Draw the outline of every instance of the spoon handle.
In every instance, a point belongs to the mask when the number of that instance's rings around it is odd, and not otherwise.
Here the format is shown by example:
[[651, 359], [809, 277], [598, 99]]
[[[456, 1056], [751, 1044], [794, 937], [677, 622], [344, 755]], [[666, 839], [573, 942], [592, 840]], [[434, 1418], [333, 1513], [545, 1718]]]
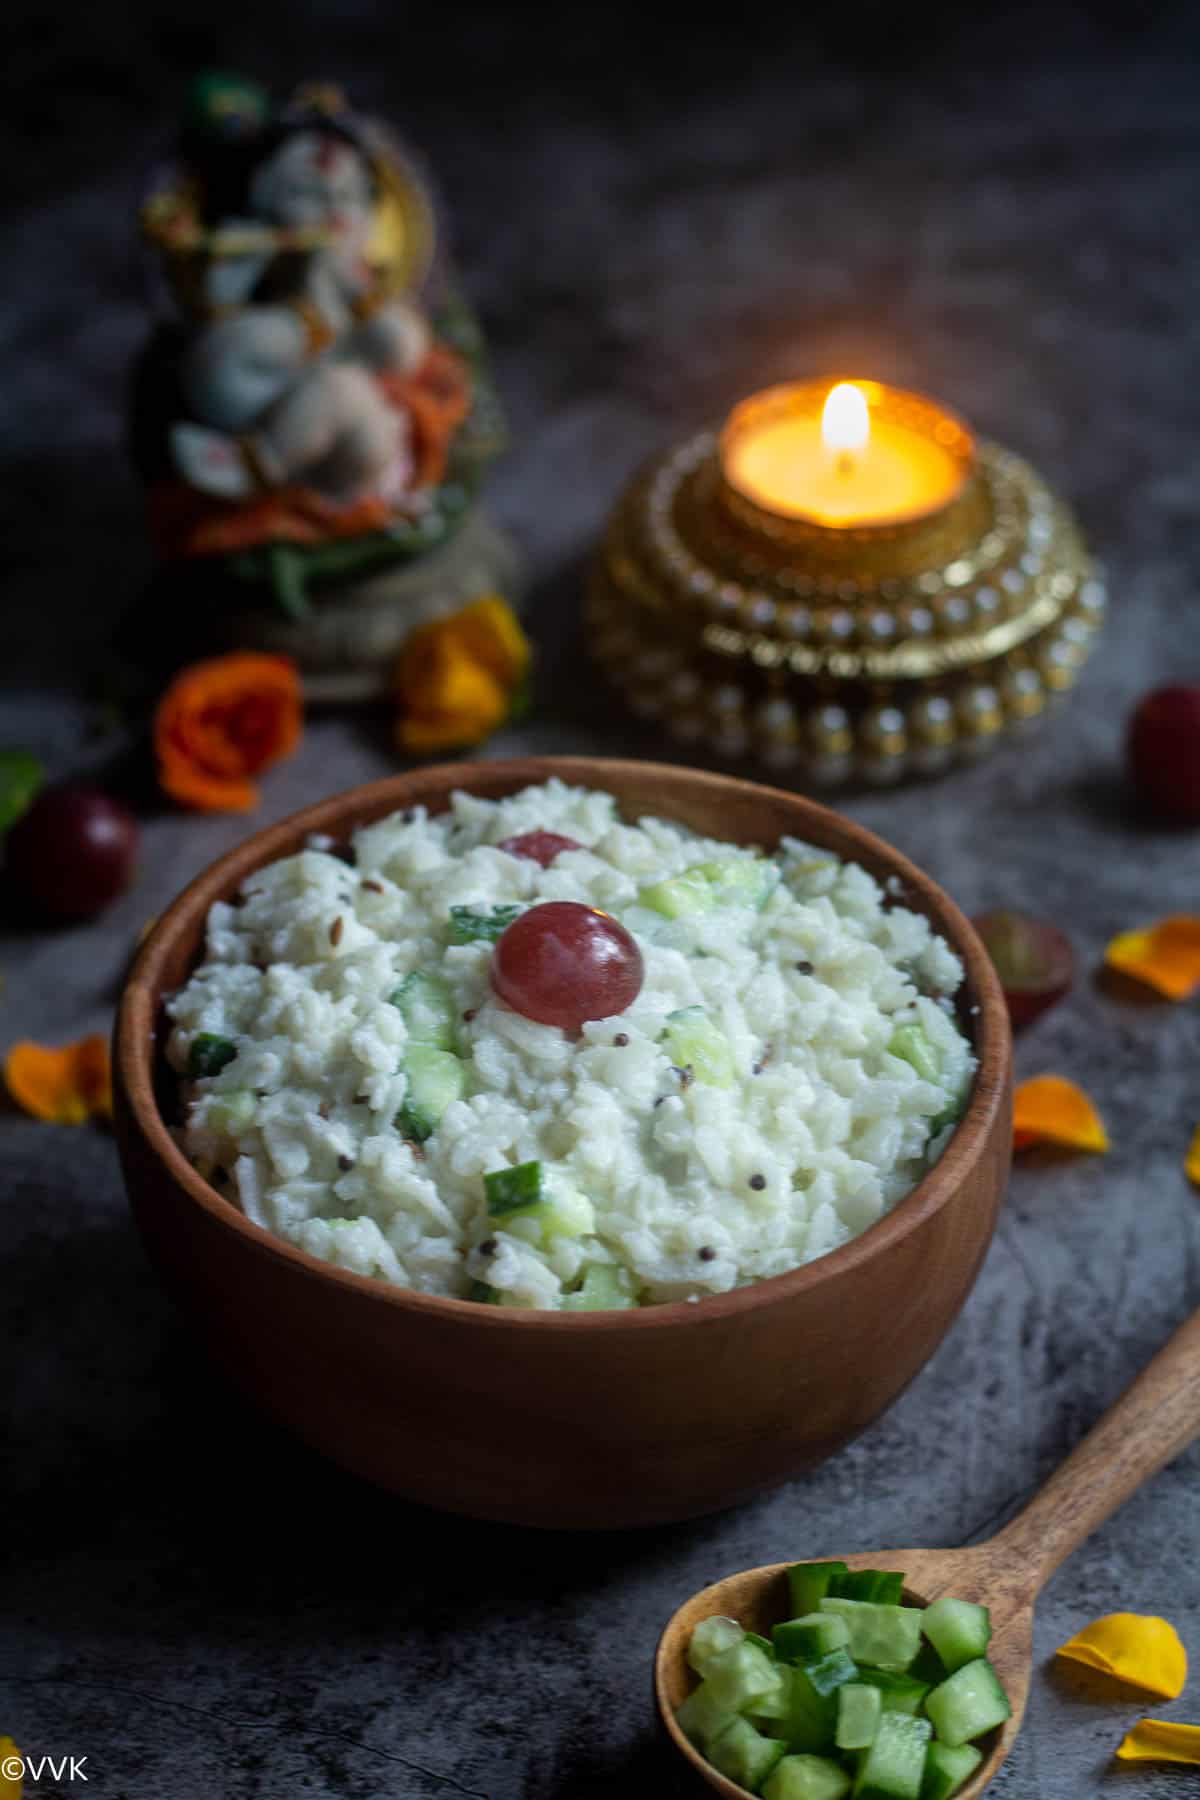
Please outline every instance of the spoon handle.
[[1200, 1434], [1200, 1315], [1199, 1311], [1178, 1328], [1169, 1341], [1059, 1468], [1024, 1510], [990, 1543], [1008, 1565], [1022, 1570], [1034, 1594], [1076, 1547], [1143, 1484]]

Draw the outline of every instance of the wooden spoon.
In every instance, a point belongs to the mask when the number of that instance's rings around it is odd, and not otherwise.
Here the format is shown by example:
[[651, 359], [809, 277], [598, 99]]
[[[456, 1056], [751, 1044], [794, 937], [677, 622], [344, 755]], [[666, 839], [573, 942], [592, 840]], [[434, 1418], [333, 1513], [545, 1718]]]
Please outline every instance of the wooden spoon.
[[[1061, 1562], [1144, 1482], [1170, 1462], [1200, 1431], [1200, 1312], [1185, 1322], [1132, 1385], [1085, 1438], [1029, 1504], [1005, 1529], [980, 1545], [961, 1549], [886, 1549], [843, 1555], [850, 1568], [894, 1568], [906, 1572], [905, 1599], [923, 1605], [946, 1593], [989, 1606], [994, 1634], [988, 1653], [1010, 1699], [1012, 1718], [982, 1745], [986, 1759], [955, 1800], [974, 1800], [987, 1786], [1014, 1743], [1026, 1707], [1032, 1668], [1032, 1627], [1036, 1595]], [[659, 1641], [655, 1664], [655, 1698], [667, 1737], [708, 1786], [729, 1800], [744, 1800], [745, 1791], [709, 1765], [678, 1728], [673, 1715], [694, 1683], [685, 1658], [691, 1632], [697, 1621], [715, 1614], [727, 1615], [764, 1635], [790, 1614], [785, 1562], [731, 1575], [697, 1593], [672, 1616]], [[818, 1561], [844, 1554], [829, 1550]]]

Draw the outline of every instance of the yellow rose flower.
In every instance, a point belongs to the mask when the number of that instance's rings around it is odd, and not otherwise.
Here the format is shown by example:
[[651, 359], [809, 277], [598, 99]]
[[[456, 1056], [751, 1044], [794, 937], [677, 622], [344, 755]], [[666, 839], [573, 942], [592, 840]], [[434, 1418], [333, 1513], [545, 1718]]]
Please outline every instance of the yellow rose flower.
[[477, 744], [505, 721], [531, 663], [531, 647], [512, 610], [502, 599], [490, 595], [454, 614], [416, 629], [405, 643], [395, 671], [395, 689], [400, 707], [395, 734], [400, 748], [411, 754], [428, 754]]

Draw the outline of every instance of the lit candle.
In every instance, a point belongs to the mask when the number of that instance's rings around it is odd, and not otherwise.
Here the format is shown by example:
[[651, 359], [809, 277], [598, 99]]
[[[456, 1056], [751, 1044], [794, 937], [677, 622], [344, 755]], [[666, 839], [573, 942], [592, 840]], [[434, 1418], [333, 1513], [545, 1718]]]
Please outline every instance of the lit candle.
[[721, 442], [724, 479], [740, 494], [768, 512], [831, 527], [898, 524], [941, 510], [961, 491], [970, 468], [971, 436], [954, 416], [922, 400], [872, 382], [841, 382], [826, 390], [825, 384], [799, 383], [752, 397], [732, 413]]

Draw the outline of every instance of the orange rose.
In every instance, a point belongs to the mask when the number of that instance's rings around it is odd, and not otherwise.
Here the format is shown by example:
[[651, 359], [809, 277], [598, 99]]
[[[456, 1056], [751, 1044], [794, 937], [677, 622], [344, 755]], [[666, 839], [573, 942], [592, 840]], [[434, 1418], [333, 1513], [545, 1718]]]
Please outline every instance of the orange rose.
[[397, 664], [395, 686], [401, 710], [396, 729], [399, 747], [410, 754], [427, 754], [476, 744], [505, 721], [528, 672], [531, 658], [530, 644], [509, 606], [497, 597], [487, 597], [448, 617], [419, 628], [408, 638]]
[[158, 705], [154, 722], [154, 744], [160, 784], [168, 794], [185, 805], [208, 811], [249, 811], [260, 798], [251, 778], [293, 751], [301, 739], [302, 707], [298, 673], [288, 658], [258, 653], [236, 652], [190, 666], [175, 677]]

